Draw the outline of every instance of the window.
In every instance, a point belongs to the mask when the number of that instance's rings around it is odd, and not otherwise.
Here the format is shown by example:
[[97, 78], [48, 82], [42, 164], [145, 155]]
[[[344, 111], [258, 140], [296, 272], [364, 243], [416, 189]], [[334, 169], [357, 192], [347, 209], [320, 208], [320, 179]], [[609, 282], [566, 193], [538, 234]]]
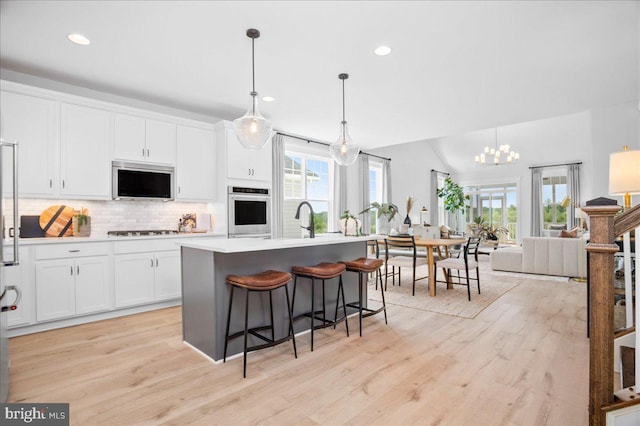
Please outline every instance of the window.
[[467, 225], [474, 223], [474, 219], [481, 217], [486, 225], [496, 227], [502, 227], [508, 230], [507, 240], [514, 242], [517, 238], [518, 221], [517, 204], [517, 183], [505, 183], [507, 184], [483, 185], [473, 186], [465, 188], [465, 193], [470, 196], [469, 204], [465, 209]]
[[334, 216], [332, 207], [333, 203], [331, 196], [333, 192], [333, 161], [329, 158], [325, 158], [315, 155], [290, 151], [285, 151], [284, 178], [284, 236], [291, 238], [299, 237], [302, 231], [300, 226], [308, 226], [309, 221], [305, 214], [307, 208], [303, 208], [300, 220], [295, 219], [296, 210], [301, 201], [307, 201], [312, 205], [314, 212], [314, 221], [316, 234], [332, 231], [337, 220]]
[[[383, 203], [383, 166], [381, 162], [369, 160], [369, 192], [370, 190], [369, 199], [370, 203], [376, 202]], [[370, 220], [370, 228], [369, 233], [374, 234], [377, 232], [377, 213], [373, 210], [369, 210]]]
[[567, 223], [567, 214], [566, 209], [560, 205], [563, 199], [567, 194], [567, 179], [566, 175], [557, 176], [543, 176], [542, 185], [543, 215], [543, 229], [556, 229], [563, 228]]

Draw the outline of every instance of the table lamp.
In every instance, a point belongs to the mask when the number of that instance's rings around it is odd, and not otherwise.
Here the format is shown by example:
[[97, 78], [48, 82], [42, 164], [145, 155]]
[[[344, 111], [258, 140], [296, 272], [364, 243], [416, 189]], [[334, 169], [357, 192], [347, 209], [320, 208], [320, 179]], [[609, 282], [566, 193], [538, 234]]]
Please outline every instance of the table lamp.
[[624, 151], [610, 154], [609, 179], [609, 195], [624, 195], [624, 206], [626, 210], [631, 207], [631, 194], [640, 194], [640, 150], [629, 150], [628, 146], [624, 146]]

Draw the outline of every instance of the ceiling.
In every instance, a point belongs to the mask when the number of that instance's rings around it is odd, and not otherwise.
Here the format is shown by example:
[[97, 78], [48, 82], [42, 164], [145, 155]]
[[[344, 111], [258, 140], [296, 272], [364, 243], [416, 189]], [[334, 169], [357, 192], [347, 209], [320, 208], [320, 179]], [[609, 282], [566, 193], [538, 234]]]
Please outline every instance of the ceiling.
[[[0, 1], [0, 64], [2, 68], [225, 119], [233, 119], [243, 114], [250, 103], [251, 77], [251, 42], [245, 35], [246, 28], [258, 28], [263, 35], [256, 41], [256, 87], [261, 96], [274, 96], [276, 102], [261, 102], [261, 110], [279, 130], [329, 142], [337, 139], [341, 117], [341, 83], [337, 75], [346, 71], [346, 115], [352, 138], [364, 147], [371, 148], [427, 139], [587, 110], [593, 107], [628, 102], [638, 98], [639, 5], [637, 1], [492, 1], [387, 2], [381, 1], [332, 2], [292, 1], [223, 2], [205, 1], [4, 1]], [[85, 34], [93, 43], [85, 48], [68, 42], [65, 35], [74, 32]], [[373, 49], [382, 43], [394, 49], [386, 58], [373, 55]]]

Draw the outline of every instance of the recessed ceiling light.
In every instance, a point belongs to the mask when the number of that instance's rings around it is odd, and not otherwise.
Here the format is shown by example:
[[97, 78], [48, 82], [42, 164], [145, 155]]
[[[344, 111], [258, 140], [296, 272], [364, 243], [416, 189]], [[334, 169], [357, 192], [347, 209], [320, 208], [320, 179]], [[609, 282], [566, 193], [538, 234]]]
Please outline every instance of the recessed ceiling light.
[[385, 56], [391, 53], [391, 48], [387, 46], [380, 46], [375, 49], [374, 53], [379, 56]]
[[88, 45], [91, 43], [89, 39], [83, 35], [81, 34], [75, 33], [71, 33], [73, 34], [68, 34], [67, 37], [70, 41], [76, 44], [86, 46], [84, 45]]
[[271, 102], [275, 101], [275, 98], [274, 98], [270, 96], [266, 96], [261, 99], [265, 102]]

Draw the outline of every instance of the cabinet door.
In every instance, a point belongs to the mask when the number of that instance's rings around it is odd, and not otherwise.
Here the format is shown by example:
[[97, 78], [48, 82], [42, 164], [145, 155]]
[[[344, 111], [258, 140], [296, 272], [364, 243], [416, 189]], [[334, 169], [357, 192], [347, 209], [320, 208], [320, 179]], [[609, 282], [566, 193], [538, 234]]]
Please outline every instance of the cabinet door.
[[146, 120], [146, 159], [151, 162], [175, 165], [176, 130], [175, 124], [152, 120]]
[[75, 263], [75, 285], [76, 307], [76, 314], [82, 314], [109, 310], [111, 306], [109, 294], [109, 279], [108, 260], [106, 256], [97, 256], [95, 257], [78, 258]]
[[75, 313], [74, 262], [57, 259], [54, 260], [49, 260], [37, 261], [35, 269], [36, 297], [36, 313], [37, 321], [44, 321], [73, 316]]
[[114, 158], [123, 160], [140, 161], [146, 160], [146, 153], [145, 140], [146, 136], [145, 123], [144, 119], [138, 117], [120, 114], [114, 115]]
[[114, 269], [115, 303], [115, 307], [122, 307], [146, 303], [154, 301], [154, 275], [155, 261], [152, 254], [148, 253], [137, 253], [133, 254], [114, 255]]
[[214, 199], [215, 179], [215, 135], [213, 131], [185, 126], [177, 126], [177, 162], [176, 166], [177, 184], [176, 199], [183, 201], [210, 201]]
[[[52, 196], [57, 188], [57, 177], [54, 173], [57, 169], [56, 134], [56, 103], [48, 100], [3, 91], [0, 95], [0, 121], [1, 137], [9, 141], [17, 141], [19, 148], [19, 192], [21, 196], [39, 196], [48, 197]], [[2, 170], [8, 173], [13, 169], [9, 167], [10, 155], [3, 159]]]
[[181, 297], [181, 262], [179, 249], [174, 251], [158, 252], [155, 255], [156, 262], [155, 275], [155, 298], [157, 301]]
[[259, 150], [250, 150], [246, 149], [241, 145], [232, 129], [225, 129], [227, 154], [227, 178], [232, 179], [243, 179], [265, 181], [272, 181], [272, 171], [271, 167], [272, 161], [272, 146], [271, 139]]
[[78, 196], [83, 198], [106, 199], [110, 198], [110, 174], [109, 125], [109, 115], [106, 111], [64, 103], [61, 107], [61, 183], [60, 194], [66, 196]]

